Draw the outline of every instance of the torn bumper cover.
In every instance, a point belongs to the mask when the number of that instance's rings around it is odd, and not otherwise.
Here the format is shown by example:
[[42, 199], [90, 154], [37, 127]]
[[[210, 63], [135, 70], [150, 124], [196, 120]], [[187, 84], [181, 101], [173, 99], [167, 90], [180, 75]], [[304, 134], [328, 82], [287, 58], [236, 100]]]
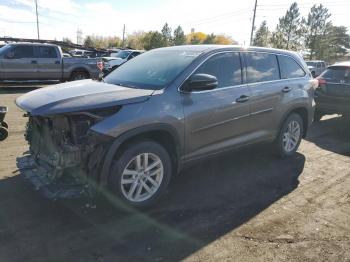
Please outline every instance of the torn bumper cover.
[[90, 131], [90, 127], [96, 122], [91, 116], [81, 115], [69, 115], [70, 116], [34, 117], [30, 116], [25, 137], [29, 144], [29, 154], [17, 158], [17, 165], [21, 174], [33, 184], [36, 190], [40, 191], [43, 195], [51, 199], [62, 198], [74, 198], [88, 196], [94, 193], [94, 187], [99, 179], [99, 172], [105, 152], [106, 152], [110, 138]]
[[46, 197], [51, 199], [64, 198], [76, 198], [81, 197], [88, 196], [92, 193], [87, 184], [75, 183], [65, 183], [64, 181], [56, 180], [52, 180], [53, 169], [47, 170], [43, 168], [36, 164], [34, 159], [31, 155], [27, 155], [22, 157], [17, 158], [17, 166], [24, 178], [29, 180], [33, 184], [35, 189], [39, 191]]

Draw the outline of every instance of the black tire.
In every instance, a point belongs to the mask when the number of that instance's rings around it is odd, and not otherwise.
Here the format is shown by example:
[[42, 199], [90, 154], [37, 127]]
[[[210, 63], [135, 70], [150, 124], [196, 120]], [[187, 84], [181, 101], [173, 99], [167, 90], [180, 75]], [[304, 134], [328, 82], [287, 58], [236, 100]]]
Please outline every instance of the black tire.
[[[299, 114], [293, 113], [292, 113], [285, 119], [283, 123], [278, 136], [276, 140], [275, 145], [277, 153], [280, 157], [289, 157], [295, 154], [296, 150], [297, 151], [302, 139], [304, 128], [303, 120]], [[299, 124], [300, 132], [299, 139], [298, 137], [297, 142], [295, 146], [292, 150], [288, 151], [285, 148], [284, 141], [284, 136], [288, 129], [288, 125], [293, 121], [297, 122]]]
[[[155, 142], [146, 140], [148, 141], [141, 141], [135, 142], [127, 146], [120, 155], [113, 163], [109, 177], [109, 181], [108, 185], [110, 190], [121, 200], [125, 203], [134, 207], [139, 208], [143, 208], [148, 207], [155, 203], [158, 199], [166, 190], [170, 181], [172, 174], [172, 163], [169, 154], [165, 148], [161, 145]], [[142, 153], [150, 153], [156, 155], [160, 159], [163, 166], [163, 177], [159, 187], [151, 197], [143, 201], [137, 202], [128, 199], [124, 194], [122, 190], [122, 186], [121, 182], [124, 169], [127, 167], [131, 160]], [[133, 185], [131, 183], [130, 187]]]
[[0, 126], [0, 141], [1, 141], [5, 140], [8, 136], [8, 129], [4, 127]]
[[1, 121], [1, 126], [6, 128], [7, 130], [8, 128], [8, 123], [4, 121], [2, 123]]
[[89, 74], [87, 72], [83, 71], [75, 71], [71, 74], [70, 81], [74, 81], [87, 79], [89, 78]]

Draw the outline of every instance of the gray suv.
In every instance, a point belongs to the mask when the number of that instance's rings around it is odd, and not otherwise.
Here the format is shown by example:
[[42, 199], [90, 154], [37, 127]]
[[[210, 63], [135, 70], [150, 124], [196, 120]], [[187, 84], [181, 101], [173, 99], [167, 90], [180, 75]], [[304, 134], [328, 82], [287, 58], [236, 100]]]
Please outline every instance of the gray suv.
[[49, 197], [74, 197], [87, 191], [97, 185], [102, 188], [107, 188], [122, 200], [134, 206], [149, 206], [165, 191], [171, 178], [187, 163], [205, 158], [243, 146], [264, 141], [273, 142], [279, 155], [286, 157], [295, 153], [313, 118], [314, 106], [313, 93], [316, 84], [300, 55], [286, 51], [251, 47], [246, 49], [235, 46], [199, 45], [162, 48], [144, 53], [124, 64], [101, 81], [85, 80], [61, 84], [30, 92], [18, 98], [16, 104], [26, 112], [29, 120], [26, 136], [30, 146], [30, 155], [18, 159], [18, 165], [24, 175]]

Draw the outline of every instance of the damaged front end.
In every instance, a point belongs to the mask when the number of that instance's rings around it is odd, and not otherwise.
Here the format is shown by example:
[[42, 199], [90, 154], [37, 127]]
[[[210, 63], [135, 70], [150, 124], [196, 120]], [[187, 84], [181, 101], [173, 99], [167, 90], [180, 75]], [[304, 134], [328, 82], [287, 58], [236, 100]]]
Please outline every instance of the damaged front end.
[[103, 111], [75, 113], [51, 116], [35, 116], [27, 115], [29, 118], [25, 137], [29, 144], [29, 154], [23, 156], [17, 159], [17, 165], [23, 175], [33, 183], [36, 189], [41, 191], [47, 198], [74, 198], [93, 194], [93, 186], [98, 182], [99, 169], [100, 169], [111, 138], [91, 131], [91, 127], [108, 115], [116, 113], [119, 108], [115, 108], [111, 111]]

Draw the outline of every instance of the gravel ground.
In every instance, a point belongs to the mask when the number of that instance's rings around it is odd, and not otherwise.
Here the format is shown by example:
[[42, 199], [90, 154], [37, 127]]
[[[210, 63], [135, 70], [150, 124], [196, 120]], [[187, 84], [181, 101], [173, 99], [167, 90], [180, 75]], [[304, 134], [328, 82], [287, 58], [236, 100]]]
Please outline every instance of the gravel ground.
[[0, 104], [10, 107], [7, 117], [11, 132], [9, 138], [0, 145], [0, 261], [85, 261], [198, 261], [350, 261], [350, 122], [338, 116], [329, 117], [314, 125], [295, 156], [289, 159], [278, 159], [272, 155], [268, 146], [255, 146], [191, 166], [174, 178], [167, 193], [154, 208], [143, 212], [127, 209], [114, 200], [108, 202], [104, 199], [90, 199], [51, 201], [42, 197], [16, 171], [16, 158], [28, 149], [23, 137], [25, 122], [22, 113], [14, 104], [14, 98], [36, 87], [11, 87], [0, 89]]

